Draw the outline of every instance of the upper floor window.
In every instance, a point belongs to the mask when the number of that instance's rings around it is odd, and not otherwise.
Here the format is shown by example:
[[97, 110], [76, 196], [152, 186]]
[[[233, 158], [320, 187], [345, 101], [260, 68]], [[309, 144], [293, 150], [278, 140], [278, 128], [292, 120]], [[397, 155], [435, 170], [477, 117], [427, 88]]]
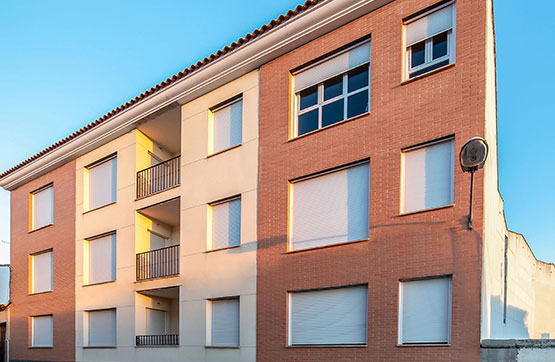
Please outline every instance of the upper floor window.
[[368, 112], [370, 108], [370, 41], [350, 47], [341, 52], [293, 73], [293, 92], [294, 120], [292, 124], [292, 137], [296, 137], [307, 133]]
[[242, 143], [242, 134], [243, 108], [242, 97], [238, 96], [215, 107], [211, 110], [213, 118], [212, 127], [212, 132], [213, 136], [211, 153], [217, 153], [240, 144]]
[[86, 175], [88, 175], [88, 181], [86, 184], [88, 191], [86, 198], [87, 205], [86, 210], [92, 210], [116, 201], [117, 175], [117, 159], [115, 154], [86, 167]]
[[315, 175], [299, 180], [292, 181], [290, 186], [289, 207], [290, 212], [289, 221], [289, 250], [293, 251], [367, 239], [369, 234], [369, 187], [370, 171], [368, 161], [348, 166]]
[[53, 290], [53, 275], [52, 271], [53, 267], [53, 255], [52, 250], [50, 250], [30, 255], [31, 261], [31, 293], [39, 293]]
[[54, 185], [50, 184], [35, 191], [30, 194], [31, 202], [31, 225], [30, 229], [35, 230], [53, 223], [53, 186]]
[[404, 20], [405, 40], [405, 50], [406, 56], [405, 60], [406, 68], [405, 79], [409, 79], [455, 62], [455, 4], [452, 2], [424, 10], [423, 12]]
[[216, 250], [240, 245], [241, 241], [241, 198], [238, 196], [215, 203], [210, 204], [210, 211], [209, 209], [211, 220], [210, 224], [209, 250]]
[[86, 240], [85, 251], [85, 284], [97, 284], [116, 280], [116, 234], [115, 232]]
[[449, 205], [454, 203], [454, 140], [452, 139], [444, 139], [403, 150], [402, 155], [402, 173], [401, 212], [405, 213], [434, 208]]

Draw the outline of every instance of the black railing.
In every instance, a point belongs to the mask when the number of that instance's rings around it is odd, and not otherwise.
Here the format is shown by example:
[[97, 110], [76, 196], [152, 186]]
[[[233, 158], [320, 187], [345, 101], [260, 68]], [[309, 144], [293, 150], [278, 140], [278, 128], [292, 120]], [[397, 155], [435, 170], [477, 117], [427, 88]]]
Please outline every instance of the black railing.
[[142, 198], [165, 190], [176, 186], [180, 184], [180, 156], [177, 156], [166, 161], [137, 172], [137, 198]]
[[140, 253], [136, 255], [136, 280], [139, 281], [177, 275], [179, 274], [179, 245], [172, 246]]
[[175, 345], [179, 345], [179, 334], [166, 334], [164, 335], [140, 335], [136, 336], [136, 346], [160, 346]]

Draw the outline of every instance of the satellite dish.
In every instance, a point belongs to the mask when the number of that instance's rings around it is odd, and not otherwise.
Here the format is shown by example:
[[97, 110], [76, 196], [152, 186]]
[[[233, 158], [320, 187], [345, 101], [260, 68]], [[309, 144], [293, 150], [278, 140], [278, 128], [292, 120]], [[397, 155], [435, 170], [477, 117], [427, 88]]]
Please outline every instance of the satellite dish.
[[466, 142], [462, 147], [460, 152], [459, 159], [463, 172], [474, 172], [479, 169], [482, 168], [486, 160], [488, 152], [488, 147], [487, 143], [483, 138], [479, 137], [473, 137]]

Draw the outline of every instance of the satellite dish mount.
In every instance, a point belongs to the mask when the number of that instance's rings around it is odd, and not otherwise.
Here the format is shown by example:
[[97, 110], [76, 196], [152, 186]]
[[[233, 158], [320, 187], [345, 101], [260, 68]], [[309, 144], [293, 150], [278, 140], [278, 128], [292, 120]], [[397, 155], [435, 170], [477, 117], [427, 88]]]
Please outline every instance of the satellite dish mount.
[[470, 172], [471, 176], [470, 195], [470, 202], [468, 220], [468, 229], [472, 230], [472, 205], [473, 195], [474, 173], [479, 169], [483, 168], [488, 154], [488, 146], [486, 140], [480, 137], [473, 137], [466, 142], [462, 147], [459, 156], [460, 164], [463, 172]]

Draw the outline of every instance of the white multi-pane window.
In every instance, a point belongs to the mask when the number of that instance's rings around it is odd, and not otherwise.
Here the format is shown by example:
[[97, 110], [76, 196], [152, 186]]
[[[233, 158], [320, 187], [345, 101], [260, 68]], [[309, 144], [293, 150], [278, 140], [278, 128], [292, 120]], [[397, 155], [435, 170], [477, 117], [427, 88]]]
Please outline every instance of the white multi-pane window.
[[363, 345], [367, 344], [368, 298], [368, 286], [355, 286], [311, 291], [295, 292], [289, 293], [289, 345]]
[[112, 281], [116, 280], [116, 233], [109, 233], [111, 234], [104, 235], [86, 240], [86, 250], [88, 255], [86, 255], [86, 273], [85, 284], [94, 284]]
[[45, 226], [53, 223], [53, 185], [49, 185], [32, 192], [30, 196], [32, 208], [31, 213], [31, 225], [30, 229], [35, 230]]
[[402, 155], [402, 169], [401, 212], [406, 213], [449, 205], [454, 203], [454, 139], [447, 139], [403, 150]]
[[92, 210], [116, 201], [117, 177], [117, 159], [115, 154], [105, 159], [99, 161], [87, 167], [86, 170], [88, 177], [88, 196], [87, 201], [88, 203], [87, 210]]
[[229, 298], [210, 300], [209, 302], [210, 314], [209, 312], [207, 343], [209, 346], [232, 347], [240, 346], [240, 300], [238, 296], [233, 298]]
[[290, 185], [289, 246], [290, 251], [298, 250], [367, 239], [369, 235], [369, 187], [370, 171], [369, 163], [367, 161], [312, 176], [308, 178], [292, 181]]
[[291, 134], [293, 138], [307, 133], [368, 112], [370, 108], [370, 57], [371, 47], [369, 41], [362, 44], [358, 44], [343, 51], [298, 71], [293, 73], [294, 115], [295, 119], [292, 123], [293, 128]]
[[116, 309], [107, 309], [103, 310], [86, 311], [85, 315], [87, 328], [86, 345], [90, 347], [111, 347], [116, 346], [117, 327], [116, 326]]
[[455, 4], [452, 2], [423, 12], [423, 13], [416, 16], [410, 17], [404, 21], [405, 41], [405, 59], [406, 69], [405, 78], [409, 79], [455, 62], [455, 27], [456, 9]]
[[400, 283], [399, 324], [399, 343], [404, 344], [446, 344], [450, 342], [451, 304], [451, 277], [443, 277], [441, 278], [425, 279], [409, 281], [404, 281]]
[[31, 255], [31, 268], [32, 272], [31, 285], [31, 293], [39, 293], [53, 290], [53, 255], [52, 250], [42, 252]]
[[53, 347], [53, 315], [45, 315], [43, 316], [35, 316], [31, 317], [32, 331], [32, 347]]
[[238, 197], [224, 200], [210, 205], [210, 211], [211, 221], [209, 243], [208, 250], [216, 250], [240, 245], [241, 241], [241, 199], [239, 195]]
[[213, 122], [212, 124], [213, 144], [211, 153], [217, 153], [242, 143], [242, 134], [243, 106], [242, 97], [238, 97], [224, 103], [212, 109]]

